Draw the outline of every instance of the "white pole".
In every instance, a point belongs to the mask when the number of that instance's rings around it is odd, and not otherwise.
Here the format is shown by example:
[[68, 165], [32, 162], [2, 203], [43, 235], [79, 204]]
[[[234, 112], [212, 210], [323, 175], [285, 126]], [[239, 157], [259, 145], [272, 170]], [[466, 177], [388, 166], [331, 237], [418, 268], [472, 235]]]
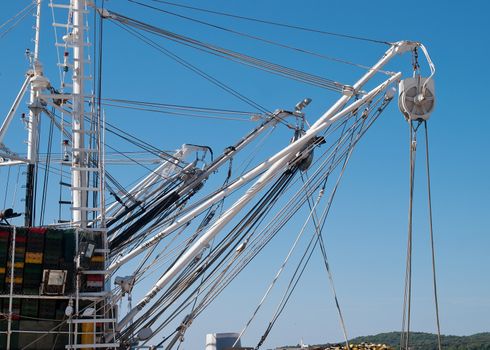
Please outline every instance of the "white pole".
[[[39, 120], [39, 115], [34, 114], [31, 109], [29, 113], [29, 133], [27, 141], [27, 159], [31, 164], [36, 161], [37, 151], [37, 141], [38, 137], [37, 132], [37, 128]], [[36, 24], [35, 28], [36, 32], [34, 39], [34, 53], [32, 57], [32, 61], [35, 70], [37, 64], [39, 64], [39, 38], [41, 30], [41, 0], [38, 0], [37, 3], [36, 20]], [[34, 103], [37, 97], [37, 93], [31, 84], [31, 94], [29, 100], [30, 104]]]
[[22, 85], [20, 90], [13, 103], [5, 119], [0, 128], [0, 144], [2, 144], [7, 131], [16, 112], [20, 103], [23, 98], [26, 91], [31, 78], [31, 75], [29, 74]]
[[304, 147], [320, 132], [339, 119], [355, 110], [365, 103], [369, 101], [380, 92], [401, 77], [401, 73], [397, 73], [371, 91], [362, 98], [340, 112], [333, 115], [325, 115], [321, 118], [306, 132], [304, 136], [288, 146], [271, 158], [276, 160], [270, 163], [270, 168], [251, 186], [247, 192], [212, 225], [210, 229], [199, 238], [155, 284], [155, 285], [145, 296], [126, 316], [118, 325], [119, 330], [123, 327], [170, 281], [193, 259], [197, 256], [220, 231], [224, 226], [252, 200], [254, 196], [268, 184], [287, 164], [295, 155], [299, 151]]
[[87, 211], [83, 208], [87, 208], [87, 191], [82, 189], [87, 187], [87, 173], [86, 169], [87, 165], [84, 138], [84, 36], [85, 26], [84, 24], [83, 13], [85, 9], [85, 0], [72, 0], [73, 10], [73, 91], [72, 126], [73, 139], [72, 176], [72, 219], [75, 225], [85, 228], [87, 224]]
[[[37, 156], [38, 125], [39, 117], [39, 113], [35, 114], [32, 110], [29, 113], [28, 136], [28, 141], [27, 158], [30, 164], [35, 163]], [[40, 31], [41, 5], [41, 0], [37, 0], [36, 22], [35, 27], [34, 50], [32, 61], [35, 70], [39, 62], [39, 53]], [[34, 90], [33, 86], [31, 84], [29, 104], [33, 104], [37, 98], [38, 92]]]
[[7, 339], [6, 350], [10, 350], [10, 346], [12, 329], [12, 324], [11, 326], [12, 321], [13, 299], [14, 274], [15, 270], [15, 260], [16, 238], [16, 228], [14, 225], [13, 229], [11, 251], [11, 255], [10, 278], [10, 283], [9, 306], [8, 320], [7, 335]]
[[[25, 226], [32, 226], [33, 222], [34, 194], [35, 177], [38, 148], [39, 117], [41, 110], [38, 101], [38, 91], [36, 91], [34, 86], [31, 83], [29, 105], [31, 106], [29, 114], [28, 123], [27, 159], [28, 163], [27, 169], [26, 182], [25, 211]], [[34, 74], [43, 74], [40, 67], [39, 56], [40, 28], [41, 10], [41, 0], [37, 0], [36, 22], [35, 27], [34, 51], [32, 59]]]

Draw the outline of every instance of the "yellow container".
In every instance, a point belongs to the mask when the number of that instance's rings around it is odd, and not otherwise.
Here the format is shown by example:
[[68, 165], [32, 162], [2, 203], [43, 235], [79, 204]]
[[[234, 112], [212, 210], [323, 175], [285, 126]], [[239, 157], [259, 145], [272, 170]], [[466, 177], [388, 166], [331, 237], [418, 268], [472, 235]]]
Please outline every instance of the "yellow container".
[[[14, 277], [14, 284], [22, 284], [23, 280], [23, 278], [21, 277]], [[11, 278], [10, 276], [6, 278], [6, 283], [11, 283]]]
[[[81, 343], [82, 344], [95, 344], [95, 339], [96, 341], [94, 329], [95, 331], [95, 323], [82, 323], [81, 328], [82, 326]], [[91, 350], [94, 348], [85, 348]]]
[[37, 253], [27, 252], [26, 255], [25, 261], [26, 263], [37, 264], [42, 264], [43, 258], [43, 253]]
[[[24, 262], [14, 262], [14, 268], [23, 268], [24, 266]], [[7, 265], [10, 269], [11, 265], [11, 262], [9, 261], [8, 260]]]
[[5, 267], [0, 267], [0, 274], [5, 274]]
[[91, 262], [96, 263], [100, 262], [104, 262], [104, 256], [102, 255], [94, 255], [93, 257], [92, 255]]

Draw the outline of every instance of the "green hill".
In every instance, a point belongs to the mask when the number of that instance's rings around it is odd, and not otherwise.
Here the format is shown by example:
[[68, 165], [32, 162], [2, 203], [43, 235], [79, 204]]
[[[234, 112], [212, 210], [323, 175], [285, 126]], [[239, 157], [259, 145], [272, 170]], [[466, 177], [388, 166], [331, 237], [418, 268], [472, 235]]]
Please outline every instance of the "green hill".
[[[490, 350], [490, 332], [485, 332], [467, 336], [459, 336], [445, 335], [441, 336], [442, 346], [442, 350]], [[397, 350], [400, 350], [400, 332], [390, 332], [388, 333], [382, 333], [375, 335], [357, 337], [350, 340], [350, 344], [358, 344], [362, 343], [375, 344], [385, 344]], [[438, 350], [437, 341], [437, 337], [435, 334], [419, 332], [410, 332], [410, 350]], [[324, 349], [330, 346], [338, 346], [342, 347], [345, 344], [341, 343], [339, 344], [320, 344], [311, 346], [307, 349]], [[276, 350], [281, 349], [299, 349], [299, 345], [294, 346], [287, 346], [276, 348]]]
[[[445, 350], [490, 350], [490, 332], [480, 333], [469, 336], [459, 336], [445, 335], [441, 336], [442, 348]], [[410, 344], [412, 350], [437, 350], [437, 336], [434, 334], [418, 332], [414, 332], [410, 334]], [[351, 340], [352, 343], [358, 343], [365, 342], [386, 344], [395, 347], [395, 349], [399, 349], [400, 339], [400, 332], [392, 332], [388, 333], [384, 333], [368, 336], [358, 337]]]

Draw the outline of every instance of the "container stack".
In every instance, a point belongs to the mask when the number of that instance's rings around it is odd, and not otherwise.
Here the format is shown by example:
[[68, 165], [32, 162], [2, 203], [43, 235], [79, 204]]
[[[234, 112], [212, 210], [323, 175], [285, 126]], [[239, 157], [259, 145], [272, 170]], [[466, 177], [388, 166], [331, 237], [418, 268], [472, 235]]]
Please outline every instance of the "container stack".
[[[0, 225], [0, 295], [0, 313], [8, 314], [10, 310], [10, 283], [13, 282], [12, 315], [12, 324], [11, 349], [21, 348], [20, 344], [29, 344], [32, 340], [24, 332], [20, 338], [18, 331], [35, 330], [36, 332], [49, 330], [58, 325], [65, 316], [65, 310], [68, 304], [67, 295], [75, 292], [74, 284], [76, 273], [75, 264], [76, 232], [72, 230], [62, 230], [46, 228], [16, 228]], [[45, 270], [67, 270], [67, 279], [64, 292], [65, 297], [57, 300], [40, 293], [43, 282], [43, 275]], [[45, 341], [41, 342], [38, 349], [52, 348], [54, 343], [60, 344], [68, 342], [61, 339], [66, 335], [54, 334], [45, 337]], [[5, 348], [6, 340], [6, 333], [8, 322], [6, 317], [0, 317], [0, 349]], [[15, 250], [13, 250], [13, 235], [15, 229]], [[65, 332], [69, 329], [62, 328]]]

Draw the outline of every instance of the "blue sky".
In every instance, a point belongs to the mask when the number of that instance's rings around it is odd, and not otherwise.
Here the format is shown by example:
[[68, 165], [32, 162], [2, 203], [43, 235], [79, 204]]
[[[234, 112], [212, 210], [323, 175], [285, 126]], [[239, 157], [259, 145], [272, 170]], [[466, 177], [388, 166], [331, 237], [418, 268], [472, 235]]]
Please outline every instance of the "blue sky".
[[[350, 1], [269, 1], [187, 1], [181, 3], [258, 18], [390, 41], [406, 39], [420, 41], [426, 45], [436, 66], [437, 107], [429, 122], [431, 157], [432, 190], [442, 333], [447, 334], [470, 334], [489, 330], [490, 282], [488, 278], [490, 238], [488, 214], [490, 207], [489, 121], [485, 89], [489, 77], [488, 15], [490, 7], [487, 1], [434, 2]], [[408, 128], [394, 102], [359, 144], [346, 172], [326, 227], [326, 242], [349, 334], [355, 336], [400, 329], [401, 319], [408, 195]], [[144, 45], [110, 23], [105, 26], [104, 94], [109, 97], [246, 110], [252, 109]], [[187, 334], [183, 348], [190, 350], [203, 347], [205, 333], [240, 330], [264, 292], [286, 253], [290, 240], [283, 236], [267, 249], [193, 325]], [[290, 108], [305, 96], [314, 100], [306, 113], [312, 122], [338, 97], [334, 93], [263, 73], [169, 44], [170, 49], [269, 109]], [[304, 276], [302, 286], [272, 332], [265, 348], [298, 342], [302, 337], [308, 344], [342, 339], [326, 276], [318, 254]], [[308, 57], [271, 47], [150, 11], [128, 2], [111, 0], [106, 3], [107, 8], [186, 35], [346, 83], [353, 83], [364, 70]], [[165, 149], [175, 149], [183, 143], [209, 144], [219, 150], [252, 128], [252, 122], [219, 122], [188, 119], [182, 120], [108, 110], [108, 119]], [[167, 9], [301, 48], [367, 65], [373, 64], [386, 50], [384, 46], [311, 34], [163, 7]], [[432, 297], [426, 202], [423, 163], [419, 162], [416, 177], [415, 212], [413, 330], [434, 332], [435, 326]], [[0, 40], [0, 88], [2, 92], [0, 111], [6, 113], [20, 86], [27, 64], [23, 55], [26, 47], [31, 47], [31, 22], [26, 20]], [[45, 8], [41, 57], [51, 81], [57, 81], [50, 9]], [[254, 345], [265, 328], [276, 303], [272, 300], [264, 309], [243, 340], [243, 345]], [[29, 3], [24, 1], [2, 2], [0, 19], [2, 23]], [[7, 142], [20, 152], [25, 135], [18, 119]], [[388, 68], [410, 74], [409, 55], [395, 59]], [[266, 151], [270, 152], [289, 141], [290, 133], [283, 131]], [[6, 170], [2, 168], [0, 175], [4, 180]]]

